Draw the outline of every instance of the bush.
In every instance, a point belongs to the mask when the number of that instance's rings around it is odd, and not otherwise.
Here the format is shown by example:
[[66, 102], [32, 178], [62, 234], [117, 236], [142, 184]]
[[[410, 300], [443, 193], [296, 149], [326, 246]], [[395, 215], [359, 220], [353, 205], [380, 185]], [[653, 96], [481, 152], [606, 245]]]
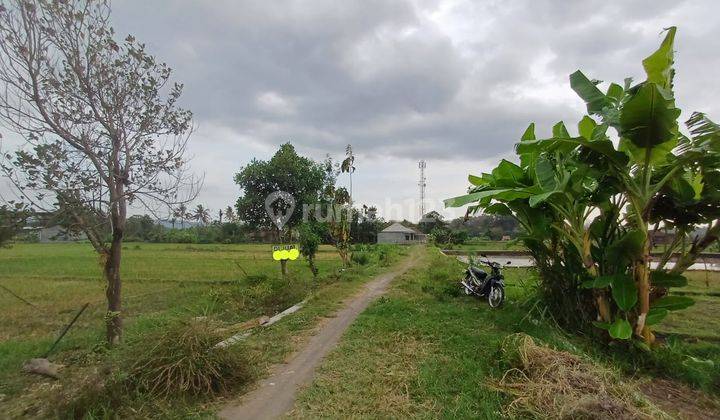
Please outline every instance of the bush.
[[282, 311], [304, 299], [310, 289], [308, 281], [290, 278], [276, 277], [271, 277], [263, 278], [260, 276], [253, 276], [247, 283], [241, 284], [230, 293], [231, 300], [234, 301], [240, 311], [244, 311], [252, 315], [272, 315]]
[[225, 338], [209, 322], [193, 320], [189, 322], [179, 321], [142, 338], [130, 353], [127, 383], [130, 388], [161, 397], [204, 396], [213, 396], [226, 391], [233, 387], [247, 383], [251, 378], [251, 369], [247, 359], [239, 347], [223, 348], [215, 348], [215, 345]]
[[352, 261], [360, 265], [366, 265], [371, 262], [372, 258], [371, 253], [366, 251], [357, 251], [352, 253], [351, 258]]
[[421, 279], [421, 290], [435, 297], [437, 300], [442, 301], [449, 297], [455, 297], [460, 296], [462, 291], [459, 285], [460, 277], [460, 271], [453, 260], [451, 264], [445, 260], [440, 260], [438, 264], [431, 264], [426, 276]]

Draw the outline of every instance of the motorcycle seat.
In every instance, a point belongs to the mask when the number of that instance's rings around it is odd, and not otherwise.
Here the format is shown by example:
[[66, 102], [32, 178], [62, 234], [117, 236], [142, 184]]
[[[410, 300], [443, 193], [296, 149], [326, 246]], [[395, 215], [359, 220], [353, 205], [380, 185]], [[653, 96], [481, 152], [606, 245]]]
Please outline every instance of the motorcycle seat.
[[471, 267], [472, 272], [474, 276], [480, 280], [486, 279], [484, 278], [487, 277], [487, 273], [481, 269], [476, 267]]

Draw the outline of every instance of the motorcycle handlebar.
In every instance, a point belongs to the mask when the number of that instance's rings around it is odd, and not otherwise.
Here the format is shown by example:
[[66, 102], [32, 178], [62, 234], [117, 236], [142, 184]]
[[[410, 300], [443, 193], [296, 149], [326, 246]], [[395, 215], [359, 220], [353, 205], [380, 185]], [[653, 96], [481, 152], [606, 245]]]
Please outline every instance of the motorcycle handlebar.
[[[497, 266], [498, 268], [502, 268], [503, 266], [502, 264], [498, 262], [494, 262], [488, 259], [486, 260], [478, 260], [479, 263], [493, 267], [493, 266]], [[504, 265], [511, 265], [511, 261], [509, 261]]]

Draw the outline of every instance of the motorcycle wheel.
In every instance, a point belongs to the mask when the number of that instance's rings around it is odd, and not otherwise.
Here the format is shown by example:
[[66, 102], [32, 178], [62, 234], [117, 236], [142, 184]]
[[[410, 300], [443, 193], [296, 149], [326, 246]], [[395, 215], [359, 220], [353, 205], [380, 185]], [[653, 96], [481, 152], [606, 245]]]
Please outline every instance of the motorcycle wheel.
[[487, 298], [488, 303], [491, 308], [499, 308], [503, 304], [505, 296], [504, 287], [496, 285], [492, 285], [489, 292]]

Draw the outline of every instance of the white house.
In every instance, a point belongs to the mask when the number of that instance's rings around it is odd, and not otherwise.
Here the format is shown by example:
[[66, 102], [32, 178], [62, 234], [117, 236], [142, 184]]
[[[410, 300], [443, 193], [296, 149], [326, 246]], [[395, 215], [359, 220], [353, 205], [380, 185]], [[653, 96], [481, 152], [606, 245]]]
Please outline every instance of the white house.
[[399, 223], [394, 223], [377, 234], [377, 243], [402, 244], [413, 244], [426, 242], [426, 235], [413, 229], [406, 227]]

